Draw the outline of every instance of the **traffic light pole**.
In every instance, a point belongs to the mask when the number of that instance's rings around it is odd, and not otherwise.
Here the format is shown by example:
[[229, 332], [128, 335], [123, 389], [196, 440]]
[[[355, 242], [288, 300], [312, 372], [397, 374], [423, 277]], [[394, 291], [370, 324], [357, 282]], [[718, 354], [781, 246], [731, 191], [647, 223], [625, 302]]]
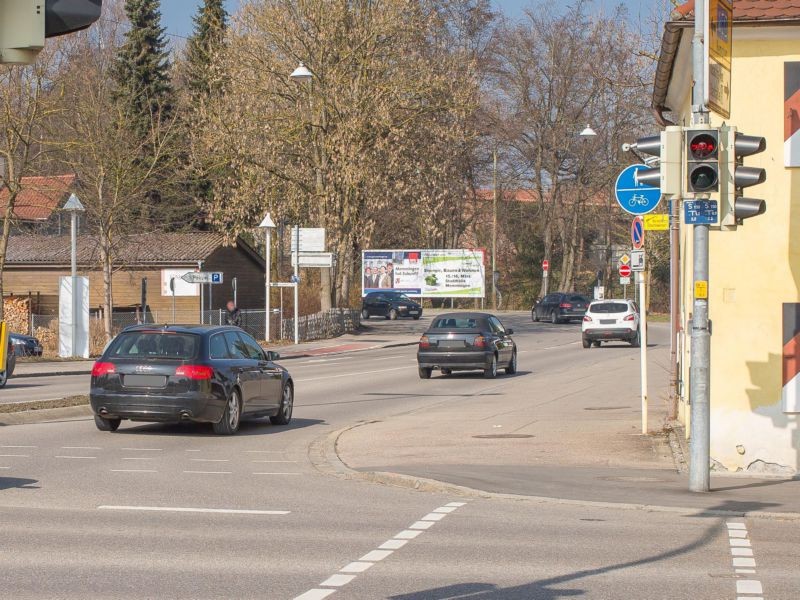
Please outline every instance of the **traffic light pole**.
[[[690, 420], [691, 427], [689, 477], [689, 490], [695, 492], [709, 492], [710, 485], [710, 347], [708, 287], [709, 271], [709, 225], [693, 225], [693, 305], [691, 338], [690, 401], [691, 405]], [[709, 122], [708, 112], [704, 104], [704, 53], [703, 40], [706, 18], [704, 2], [694, 2], [695, 17], [693, 43], [693, 69], [694, 81], [692, 105], [692, 125], [703, 125]]]

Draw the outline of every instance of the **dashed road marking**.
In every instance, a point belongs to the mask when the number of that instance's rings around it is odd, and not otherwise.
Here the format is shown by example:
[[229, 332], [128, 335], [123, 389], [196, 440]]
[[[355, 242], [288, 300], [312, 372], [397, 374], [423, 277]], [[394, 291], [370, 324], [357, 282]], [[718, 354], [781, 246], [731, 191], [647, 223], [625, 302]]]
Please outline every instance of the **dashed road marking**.
[[755, 578], [756, 572], [756, 563], [752, 546], [752, 542], [748, 537], [747, 524], [736, 521], [728, 521], [726, 524], [728, 532], [732, 563], [737, 576], [748, 576], [753, 578], [740, 578], [736, 580], [736, 588], [737, 600], [763, 600], [763, 587], [761, 581]]
[[97, 459], [97, 457], [95, 456], [86, 456], [64, 455], [56, 455], [55, 458], [62, 459]]
[[29, 458], [30, 456], [31, 455], [19, 454], [0, 454], [0, 457], [5, 458]]
[[64, 446], [66, 447], [61, 447], [61, 449], [66, 450], [99, 450], [103, 449], [101, 447], [81, 446]]
[[0, 445], [0, 448], [9, 449], [33, 449], [38, 448], [38, 446], [26, 445]]
[[424, 517], [382, 544], [378, 548], [367, 553], [356, 561], [348, 563], [335, 574], [331, 576], [315, 587], [294, 598], [294, 600], [318, 600], [329, 596], [381, 561], [390, 557], [395, 551], [400, 549], [458, 508], [464, 506], [464, 502], [451, 502], [430, 512]]
[[122, 451], [137, 451], [150, 452], [163, 451], [163, 449], [159, 448], [121, 448]]
[[181, 507], [136, 506], [128, 506], [103, 505], [96, 507], [100, 510], [133, 511], [158, 512], [197, 513], [226, 514], [257, 515], [281, 516], [290, 514], [290, 511], [280, 510], [231, 509], [209, 508]]

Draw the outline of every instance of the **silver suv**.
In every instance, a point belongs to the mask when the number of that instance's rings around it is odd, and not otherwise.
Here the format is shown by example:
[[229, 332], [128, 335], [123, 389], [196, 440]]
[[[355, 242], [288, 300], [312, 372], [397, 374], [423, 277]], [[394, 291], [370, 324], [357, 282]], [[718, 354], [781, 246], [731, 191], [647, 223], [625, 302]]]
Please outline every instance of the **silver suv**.
[[596, 300], [590, 304], [583, 319], [582, 326], [582, 342], [584, 348], [599, 347], [603, 341], [615, 340], [629, 342], [633, 347], [638, 347], [641, 341], [639, 308], [634, 301], [625, 299]]

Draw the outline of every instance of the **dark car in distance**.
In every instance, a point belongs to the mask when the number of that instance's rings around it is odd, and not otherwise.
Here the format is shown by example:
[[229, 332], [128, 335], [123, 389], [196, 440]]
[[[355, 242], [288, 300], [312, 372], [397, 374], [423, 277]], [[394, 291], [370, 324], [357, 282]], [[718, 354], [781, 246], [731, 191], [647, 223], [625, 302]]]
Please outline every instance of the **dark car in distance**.
[[389, 319], [394, 320], [401, 317], [408, 317], [418, 320], [422, 315], [422, 308], [420, 304], [412, 300], [405, 294], [398, 291], [387, 290], [383, 291], [370, 292], [363, 298], [361, 316], [363, 320], [367, 320], [372, 316], [379, 316]]
[[184, 421], [212, 423], [215, 433], [229, 435], [237, 432], [242, 417], [268, 417], [274, 425], [286, 425], [291, 421], [294, 399], [294, 383], [287, 370], [274, 362], [280, 357], [275, 353], [264, 351], [253, 337], [237, 327], [189, 325], [137, 325], [125, 329], [112, 341], [93, 367], [91, 379], [90, 401], [98, 430], [115, 431], [123, 420], [154, 422], [177, 422]]
[[14, 354], [21, 356], [41, 356], [43, 352], [43, 349], [38, 339], [32, 336], [14, 333], [10, 333], [9, 336], [14, 348]]
[[548, 294], [531, 308], [531, 317], [534, 322], [545, 321], [549, 321], [554, 324], [573, 321], [581, 321], [585, 314], [590, 301], [587, 297], [576, 293], [555, 292]]
[[435, 318], [430, 327], [420, 339], [417, 356], [420, 378], [429, 379], [434, 369], [438, 368], [445, 377], [455, 371], [482, 370], [485, 378], [495, 378], [499, 368], [504, 368], [506, 373], [510, 375], [517, 372], [517, 346], [512, 338], [513, 330], [505, 328], [497, 317], [487, 313], [465, 312], [444, 314]]

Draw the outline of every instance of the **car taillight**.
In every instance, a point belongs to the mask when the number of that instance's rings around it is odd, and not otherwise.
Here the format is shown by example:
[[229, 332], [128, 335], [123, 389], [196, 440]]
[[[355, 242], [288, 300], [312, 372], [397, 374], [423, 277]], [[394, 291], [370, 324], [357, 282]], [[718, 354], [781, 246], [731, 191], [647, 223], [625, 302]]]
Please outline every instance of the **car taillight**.
[[183, 376], [193, 380], [210, 380], [213, 376], [213, 368], [208, 366], [200, 365], [181, 365], [176, 370], [176, 376]]
[[115, 373], [115, 366], [113, 363], [105, 362], [95, 362], [92, 369], [91, 373], [92, 377], [98, 377], [106, 375]]
[[487, 341], [485, 337], [481, 335], [475, 337], [473, 343], [474, 347], [479, 348], [485, 348], [487, 345]]
[[430, 342], [428, 337], [426, 336], [422, 336], [419, 342], [419, 348], [423, 349], [427, 349], [430, 348]]
[[568, 309], [573, 307], [573, 305], [569, 303], [562, 303], [558, 306], [561, 308], [566, 308]]
[[636, 315], [635, 314], [631, 314], [626, 316], [622, 319], [625, 321], [634, 321], [636, 317]]
[[591, 322], [592, 320], [591, 316], [585, 315], [583, 319], [584, 322]]

